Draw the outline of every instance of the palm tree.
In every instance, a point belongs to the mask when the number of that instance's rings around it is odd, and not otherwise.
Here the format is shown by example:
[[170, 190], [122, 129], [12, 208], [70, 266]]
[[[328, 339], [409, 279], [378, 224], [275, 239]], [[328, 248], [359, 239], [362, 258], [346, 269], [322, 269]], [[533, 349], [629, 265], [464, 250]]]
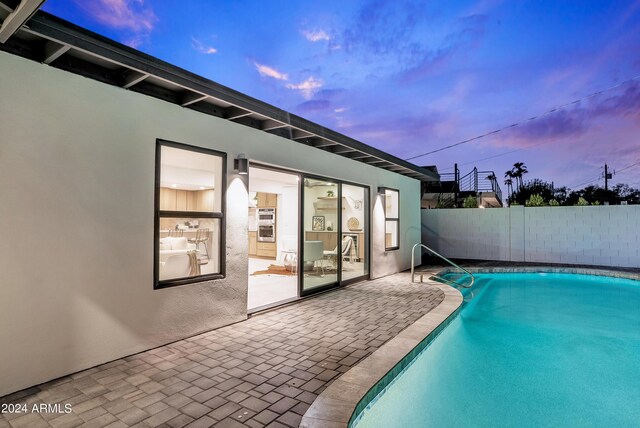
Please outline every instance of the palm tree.
[[493, 172], [486, 176], [486, 179], [490, 181], [492, 191], [496, 191], [497, 185], [497, 178], [496, 176]]
[[[507, 186], [508, 194], [508, 198], [510, 198], [512, 192], [512, 188], [513, 182], [511, 178], [508, 178], [504, 180], [504, 184]], [[511, 172], [509, 171], [508, 171], [509, 173]]]
[[520, 189], [523, 184], [523, 175], [529, 172], [528, 171], [526, 167], [526, 165], [522, 162], [516, 162], [511, 170], [512, 172], [514, 178], [515, 176], [518, 187], [518, 191]]
[[506, 179], [504, 183], [508, 186], [509, 190], [510, 195], [513, 191], [513, 183], [514, 183], [513, 179], [516, 177], [513, 170], [507, 170], [504, 175]]

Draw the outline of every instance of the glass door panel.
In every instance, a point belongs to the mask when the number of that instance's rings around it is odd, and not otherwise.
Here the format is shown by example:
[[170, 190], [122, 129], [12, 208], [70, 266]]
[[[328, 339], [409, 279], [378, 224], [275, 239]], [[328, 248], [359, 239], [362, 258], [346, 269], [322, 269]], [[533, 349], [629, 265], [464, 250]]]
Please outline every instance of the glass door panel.
[[341, 222], [342, 248], [341, 261], [342, 259], [341, 276], [341, 283], [349, 280], [367, 275], [369, 269], [368, 262], [368, 189], [358, 186], [347, 184], [342, 184], [342, 211], [341, 209], [342, 218]]
[[310, 178], [305, 178], [303, 189], [303, 230], [302, 267], [303, 271], [302, 286], [303, 292], [318, 288], [323, 288], [337, 283], [340, 257], [339, 241], [338, 237], [340, 216], [338, 210], [339, 206], [338, 201], [339, 193], [338, 184], [329, 181]]

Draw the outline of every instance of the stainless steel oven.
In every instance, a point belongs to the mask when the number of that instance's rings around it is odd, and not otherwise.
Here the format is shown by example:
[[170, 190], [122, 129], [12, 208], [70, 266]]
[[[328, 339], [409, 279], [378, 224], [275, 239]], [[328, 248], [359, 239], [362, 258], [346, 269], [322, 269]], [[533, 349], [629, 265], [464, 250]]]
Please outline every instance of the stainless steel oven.
[[276, 225], [275, 208], [258, 208], [257, 213], [258, 216], [257, 221], [258, 229], [257, 240], [260, 242], [275, 242], [276, 238], [275, 234], [276, 230]]

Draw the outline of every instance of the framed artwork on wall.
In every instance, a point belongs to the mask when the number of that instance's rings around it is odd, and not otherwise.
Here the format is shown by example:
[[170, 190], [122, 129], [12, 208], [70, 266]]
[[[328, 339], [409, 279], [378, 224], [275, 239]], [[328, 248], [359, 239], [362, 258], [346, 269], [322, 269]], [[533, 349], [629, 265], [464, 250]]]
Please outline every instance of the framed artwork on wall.
[[315, 231], [324, 231], [325, 229], [325, 217], [323, 216], [313, 216], [312, 219], [312, 230]]

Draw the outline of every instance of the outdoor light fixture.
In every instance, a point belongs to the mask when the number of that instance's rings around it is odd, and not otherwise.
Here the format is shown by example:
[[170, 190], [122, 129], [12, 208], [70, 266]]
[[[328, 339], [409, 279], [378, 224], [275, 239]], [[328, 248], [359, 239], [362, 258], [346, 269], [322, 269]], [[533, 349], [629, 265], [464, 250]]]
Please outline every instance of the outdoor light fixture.
[[248, 160], [245, 156], [244, 154], [239, 154], [235, 160], [234, 158], [234, 167], [238, 172], [238, 174], [243, 175], [247, 175], [248, 173]]

